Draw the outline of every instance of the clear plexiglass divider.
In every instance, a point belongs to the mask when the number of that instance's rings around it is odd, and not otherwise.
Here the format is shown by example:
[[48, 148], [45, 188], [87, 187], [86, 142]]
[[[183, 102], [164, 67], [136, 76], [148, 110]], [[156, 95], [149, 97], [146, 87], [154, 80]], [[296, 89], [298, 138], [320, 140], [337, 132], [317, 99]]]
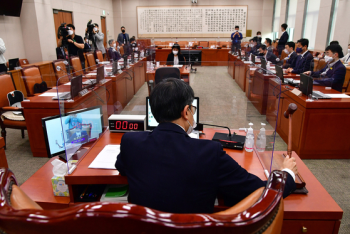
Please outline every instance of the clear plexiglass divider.
[[54, 124], [55, 131], [50, 131], [49, 141], [54, 141], [50, 145], [51, 150], [55, 153], [62, 153], [58, 155], [67, 162], [68, 174], [73, 172], [77, 163], [87, 152], [90, 148], [108, 128], [108, 119], [109, 115], [113, 114], [113, 107], [111, 103], [112, 94], [111, 84], [112, 80], [107, 76], [110, 69], [106, 68], [112, 65], [108, 62], [98, 64], [79, 70], [69, 64], [61, 65], [60, 70], [65, 72], [69, 70], [71, 72], [60, 77], [57, 81], [55, 99], [58, 101], [60, 117], [50, 124]]

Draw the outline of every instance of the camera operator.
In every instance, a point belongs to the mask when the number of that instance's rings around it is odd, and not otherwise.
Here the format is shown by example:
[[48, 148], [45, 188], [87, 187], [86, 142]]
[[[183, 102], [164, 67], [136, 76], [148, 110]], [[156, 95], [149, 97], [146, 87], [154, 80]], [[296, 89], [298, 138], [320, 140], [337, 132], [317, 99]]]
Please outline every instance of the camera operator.
[[[104, 59], [106, 51], [104, 45], [104, 35], [103, 33], [99, 31], [99, 25], [95, 23], [94, 25], [93, 34], [94, 34], [93, 37], [96, 43], [97, 49], [101, 51], [103, 55]], [[94, 45], [93, 43], [92, 46], [92, 50], [95, 50]], [[88, 30], [87, 28], [86, 31]]]
[[[83, 54], [84, 44], [83, 38], [80, 36], [75, 34], [75, 27], [73, 24], [69, 24], [67, 25], [68, 31], [67, 41], [68, 43], [68, 50], [69, 56], [79, 56], [82, 66], [83, 70], [85, 67], [85, 59]], [[58, 46], [61, 47], [62, 45], [62, 39], [60, 39], [58, 43]]]

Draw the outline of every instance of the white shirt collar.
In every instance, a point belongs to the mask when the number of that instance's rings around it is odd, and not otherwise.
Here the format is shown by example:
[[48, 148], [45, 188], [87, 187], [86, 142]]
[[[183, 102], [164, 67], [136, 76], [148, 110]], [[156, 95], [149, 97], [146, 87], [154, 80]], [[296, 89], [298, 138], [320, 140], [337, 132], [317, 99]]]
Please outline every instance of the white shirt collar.
[[308, 51], [307, 49], [301, 56], [304, 57], [304, 56]]
[[185, 130], [181, 125], [174, 123], [175, 124], [180, 127], [186, 132]]

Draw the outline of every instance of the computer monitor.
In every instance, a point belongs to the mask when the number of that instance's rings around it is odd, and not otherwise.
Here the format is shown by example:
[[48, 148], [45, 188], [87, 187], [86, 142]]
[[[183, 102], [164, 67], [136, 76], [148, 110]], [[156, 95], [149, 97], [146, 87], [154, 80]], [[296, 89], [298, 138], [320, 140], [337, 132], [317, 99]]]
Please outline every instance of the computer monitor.
[[104, 66], [101, 66], [97, 68], [96, 83], [97, 84], [102, 80], [104, 79]]
[[[155, 119], [152, 113], [149, 100], [149, 97], [146, 97], [146, 128], [147, 130], [151, 130], [155, 129], [158, 125], [158, 123]], [[199, 98], [197, 97], [195, 97], [192, 103], [193, 106], [197, 107], [196, 113], [194, 114], [194, 118], [196, 121], [196, 123], [199, 123]], [[198, 130], [198, 124], [197, 127], [193, 130]]]
[[262, 57], [261, 60], [261, 67], [263, 70], [263, 74], [267, 73], [266, 72], [266, 62], [265, 58]]
[[62, 117], [59, 115], [43, 118], [42, 123], [48, 156], [53, 157], [59, 155], [66, 161], [65, 149], [67, 149], [67, 160], [69, 160], [72, 156], [83, 144], [97, 140], [103, 132], [103, 115], [101, 106], [95, 106], [97, 107], [87, 108], [67, 113]]
[[257, 57], [253, 54], [251, 54], [251, 60], [254, 65], [255, 63], [255, 57]]
[[306, 75], [302, 73], [300, 75], [300, 91], [305, 95], [309, 96], [313, 91], [313, 78], [310, 76]]
[[275, 65], [276, 75], [278, 77], [281, 79], [282, 85], [284, 82], [283, 68], [281, 66]]
[[77, 95], [78, 97], [79, 93], [82, 89], [82, 75], [80, 75], [71, 79], [71, 91], [70, 89], [71, 95], [71, 99], [74, 99]]
[[10, 59], [8, 60], [9, 64], [9, 69], [10, 71], [16, 69], [14, 68], [19, 66], [19, 58], [14, 58], [16, 59]]

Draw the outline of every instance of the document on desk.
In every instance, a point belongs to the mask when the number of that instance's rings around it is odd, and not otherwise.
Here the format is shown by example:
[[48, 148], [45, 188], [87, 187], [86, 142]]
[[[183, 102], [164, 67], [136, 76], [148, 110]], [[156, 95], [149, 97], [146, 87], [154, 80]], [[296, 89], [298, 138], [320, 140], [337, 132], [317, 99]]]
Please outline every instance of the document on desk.
[[249, 69], [252, 71], [254, 71], [258, 68], [254, 67]]
[[63, 94], [61, 92], [57, 93], [58, 92], [46, 92], [44, 93], [39, 95], [39, 96], [44, 97], [57, 97], [57, 95]]
[[88, 168], [103, 169], [112, 169], [116, 170], [115, 165], [118, 154], [119, 156], [120, 150], [120, 145], [106, 145], [103, 149], [96, 157], [92, 163], [90, 164]]
[[173, 65], [173, 67], [175, 67], [180, 68], [184, 66], [182, 65]]
[[86, 76], [96, 76], [98, 74], [96, 72], [93, 72], [86, 74]]
[[345, 94], [326, 94], [326, 95], [331, 97], [332, 98], [350, 98], [350, 96], [349, 96]]

